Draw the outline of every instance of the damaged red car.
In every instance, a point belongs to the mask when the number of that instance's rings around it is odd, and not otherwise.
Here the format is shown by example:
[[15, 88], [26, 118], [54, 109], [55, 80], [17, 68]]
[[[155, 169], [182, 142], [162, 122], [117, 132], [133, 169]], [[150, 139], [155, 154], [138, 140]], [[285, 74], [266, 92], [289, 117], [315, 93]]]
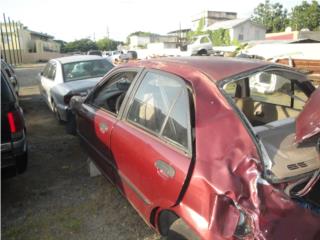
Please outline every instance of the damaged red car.
[[281, 65], [260, 61], [207, 57], [169, 58], [135, 62], [120, 66], [109, 72], [86, 98], [76, 96], [71, 99], [71, 107], [76, 116], [77, 132], [91, 159], [106, 177], [115, 184], [149, 225], [169, 239], [320, 239], [320, 185], [319, 181], [320, 163], [320, 89], [316, 90], [303, 74]]

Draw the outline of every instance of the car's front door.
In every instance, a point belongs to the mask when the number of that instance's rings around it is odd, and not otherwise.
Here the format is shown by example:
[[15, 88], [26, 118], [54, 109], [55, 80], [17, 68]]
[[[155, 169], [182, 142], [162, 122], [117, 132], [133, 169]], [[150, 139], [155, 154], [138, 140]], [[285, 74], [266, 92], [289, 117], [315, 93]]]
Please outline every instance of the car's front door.
[[117, 118], [123, 101], [132, 83], [138, 72], [135, 70], [123, 70], [113, 74], [100, 84], [81, 106], [78, 110], [77, 125], [78, 123], [78, 131], [80, 138], [84, 141], [84, 145], [87, 149], [88, 153], [91, 158], [105, 175], [109, 177], [112, 181], [114, 176], [113, 172], [117, 168], [113, 159], [110, 149], [110, 138], [114, 125], [118, 120]]
[[147, 219], [153, 206], [169, 207], [175, 205], [178, 199], [186, 179], [191, 161], [192, 155], [190, 109], [190, 93], [186, 86], [185, 81], [175, 76], [158, 71], [150, 71], [145, 74], [132, 95], [126, 107], [122, 120], [118, 122], [114, 127], [111, 138], [111, 149], [118, 168], [118, 178], [117, 184], [127, 197], [142, 214]]

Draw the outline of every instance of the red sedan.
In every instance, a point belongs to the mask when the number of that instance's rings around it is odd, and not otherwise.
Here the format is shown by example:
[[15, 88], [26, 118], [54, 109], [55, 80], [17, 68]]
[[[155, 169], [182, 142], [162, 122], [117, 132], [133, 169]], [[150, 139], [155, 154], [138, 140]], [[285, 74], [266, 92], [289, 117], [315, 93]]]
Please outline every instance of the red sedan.
[[319, 181], [320, 163], [320, 110], [319, 105], [320, 93], [302, 74], [284, 66], [261, 61], [206, 57], [172, 58], [135, 62], [120, 66], [109, 72], [88, 96], [72, 98], [71, 106], [76, 115], [78, 134], [94, 163], [107, 178], [115, 184], [149, 225], [169, 239], [320, 239], [320, 185]]

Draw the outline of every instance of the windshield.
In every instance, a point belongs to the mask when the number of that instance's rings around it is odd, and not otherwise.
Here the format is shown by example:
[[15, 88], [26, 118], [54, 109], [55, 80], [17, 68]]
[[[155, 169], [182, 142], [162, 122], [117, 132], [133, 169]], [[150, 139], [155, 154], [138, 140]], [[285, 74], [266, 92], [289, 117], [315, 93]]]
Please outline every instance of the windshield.
[[104, 76], [113, 66], [110, 62], [104, 59], [98, 60], [82, 61], [63, 64], [63, 68], [64, 82], [87, 79], [92, 78], [96, 78]]

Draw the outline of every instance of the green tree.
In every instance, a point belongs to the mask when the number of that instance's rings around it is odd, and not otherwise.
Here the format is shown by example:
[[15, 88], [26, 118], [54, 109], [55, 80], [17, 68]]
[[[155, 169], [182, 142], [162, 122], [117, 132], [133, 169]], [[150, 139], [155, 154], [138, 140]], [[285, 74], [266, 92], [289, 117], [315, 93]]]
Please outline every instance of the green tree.
[[122, 44], [122, 42], [116, 41], [112, 39], [107, 38], [103, 38], [99, 40], [96, 43], [99, 50], [116, 50], [118, 45], [121, 44]]
[[216, 46], [228, 46], [232, 43], [231, 42], [229, 31], [228, 29], [224, 29], [220, 28], [220, 29], [212, 31], [208, 31], [208, 33], [213, 45]]
[[296, 6], [292, 9], [290, 21], [290, 24], [293, 30], [300, 30], [304, 28], [308, 28], [310, 30], [319, 30], [320, 20], [320, 5], [316, 0], [312, 0], [311, 4], [306, 1], [302, 1], [301, 5]]
[[203, 17], [199, 20], [198, 25], [196, 31], [189, 31], [186, 36], [189, 41], [193, 39], [196, 36], [206, 34], [205, 30], [204, 32], [205, 22], [205, 18]]
[[67, 43], [64, 47], [64, 52], [75, 52], [79, 51], [82, 52], [86, 52], [90, 50], [97, 50], [98, 48], [95, 42], [89, 39], [85, 38], [86, 39], [82, 39]]
[[287, 16], [287, 9], [283, 8], [282, 4], [278, 3], [271, 4], [269, 0], [266, 0], [265, 3], [261, 3], [254, 9], [254, 13], [251, 17], [252, 20], [256, 22], [265, 26], [266, 27], [266, 31], [267, 33], [284, 31], [286, 27], [289, 23], [289, 20]]

